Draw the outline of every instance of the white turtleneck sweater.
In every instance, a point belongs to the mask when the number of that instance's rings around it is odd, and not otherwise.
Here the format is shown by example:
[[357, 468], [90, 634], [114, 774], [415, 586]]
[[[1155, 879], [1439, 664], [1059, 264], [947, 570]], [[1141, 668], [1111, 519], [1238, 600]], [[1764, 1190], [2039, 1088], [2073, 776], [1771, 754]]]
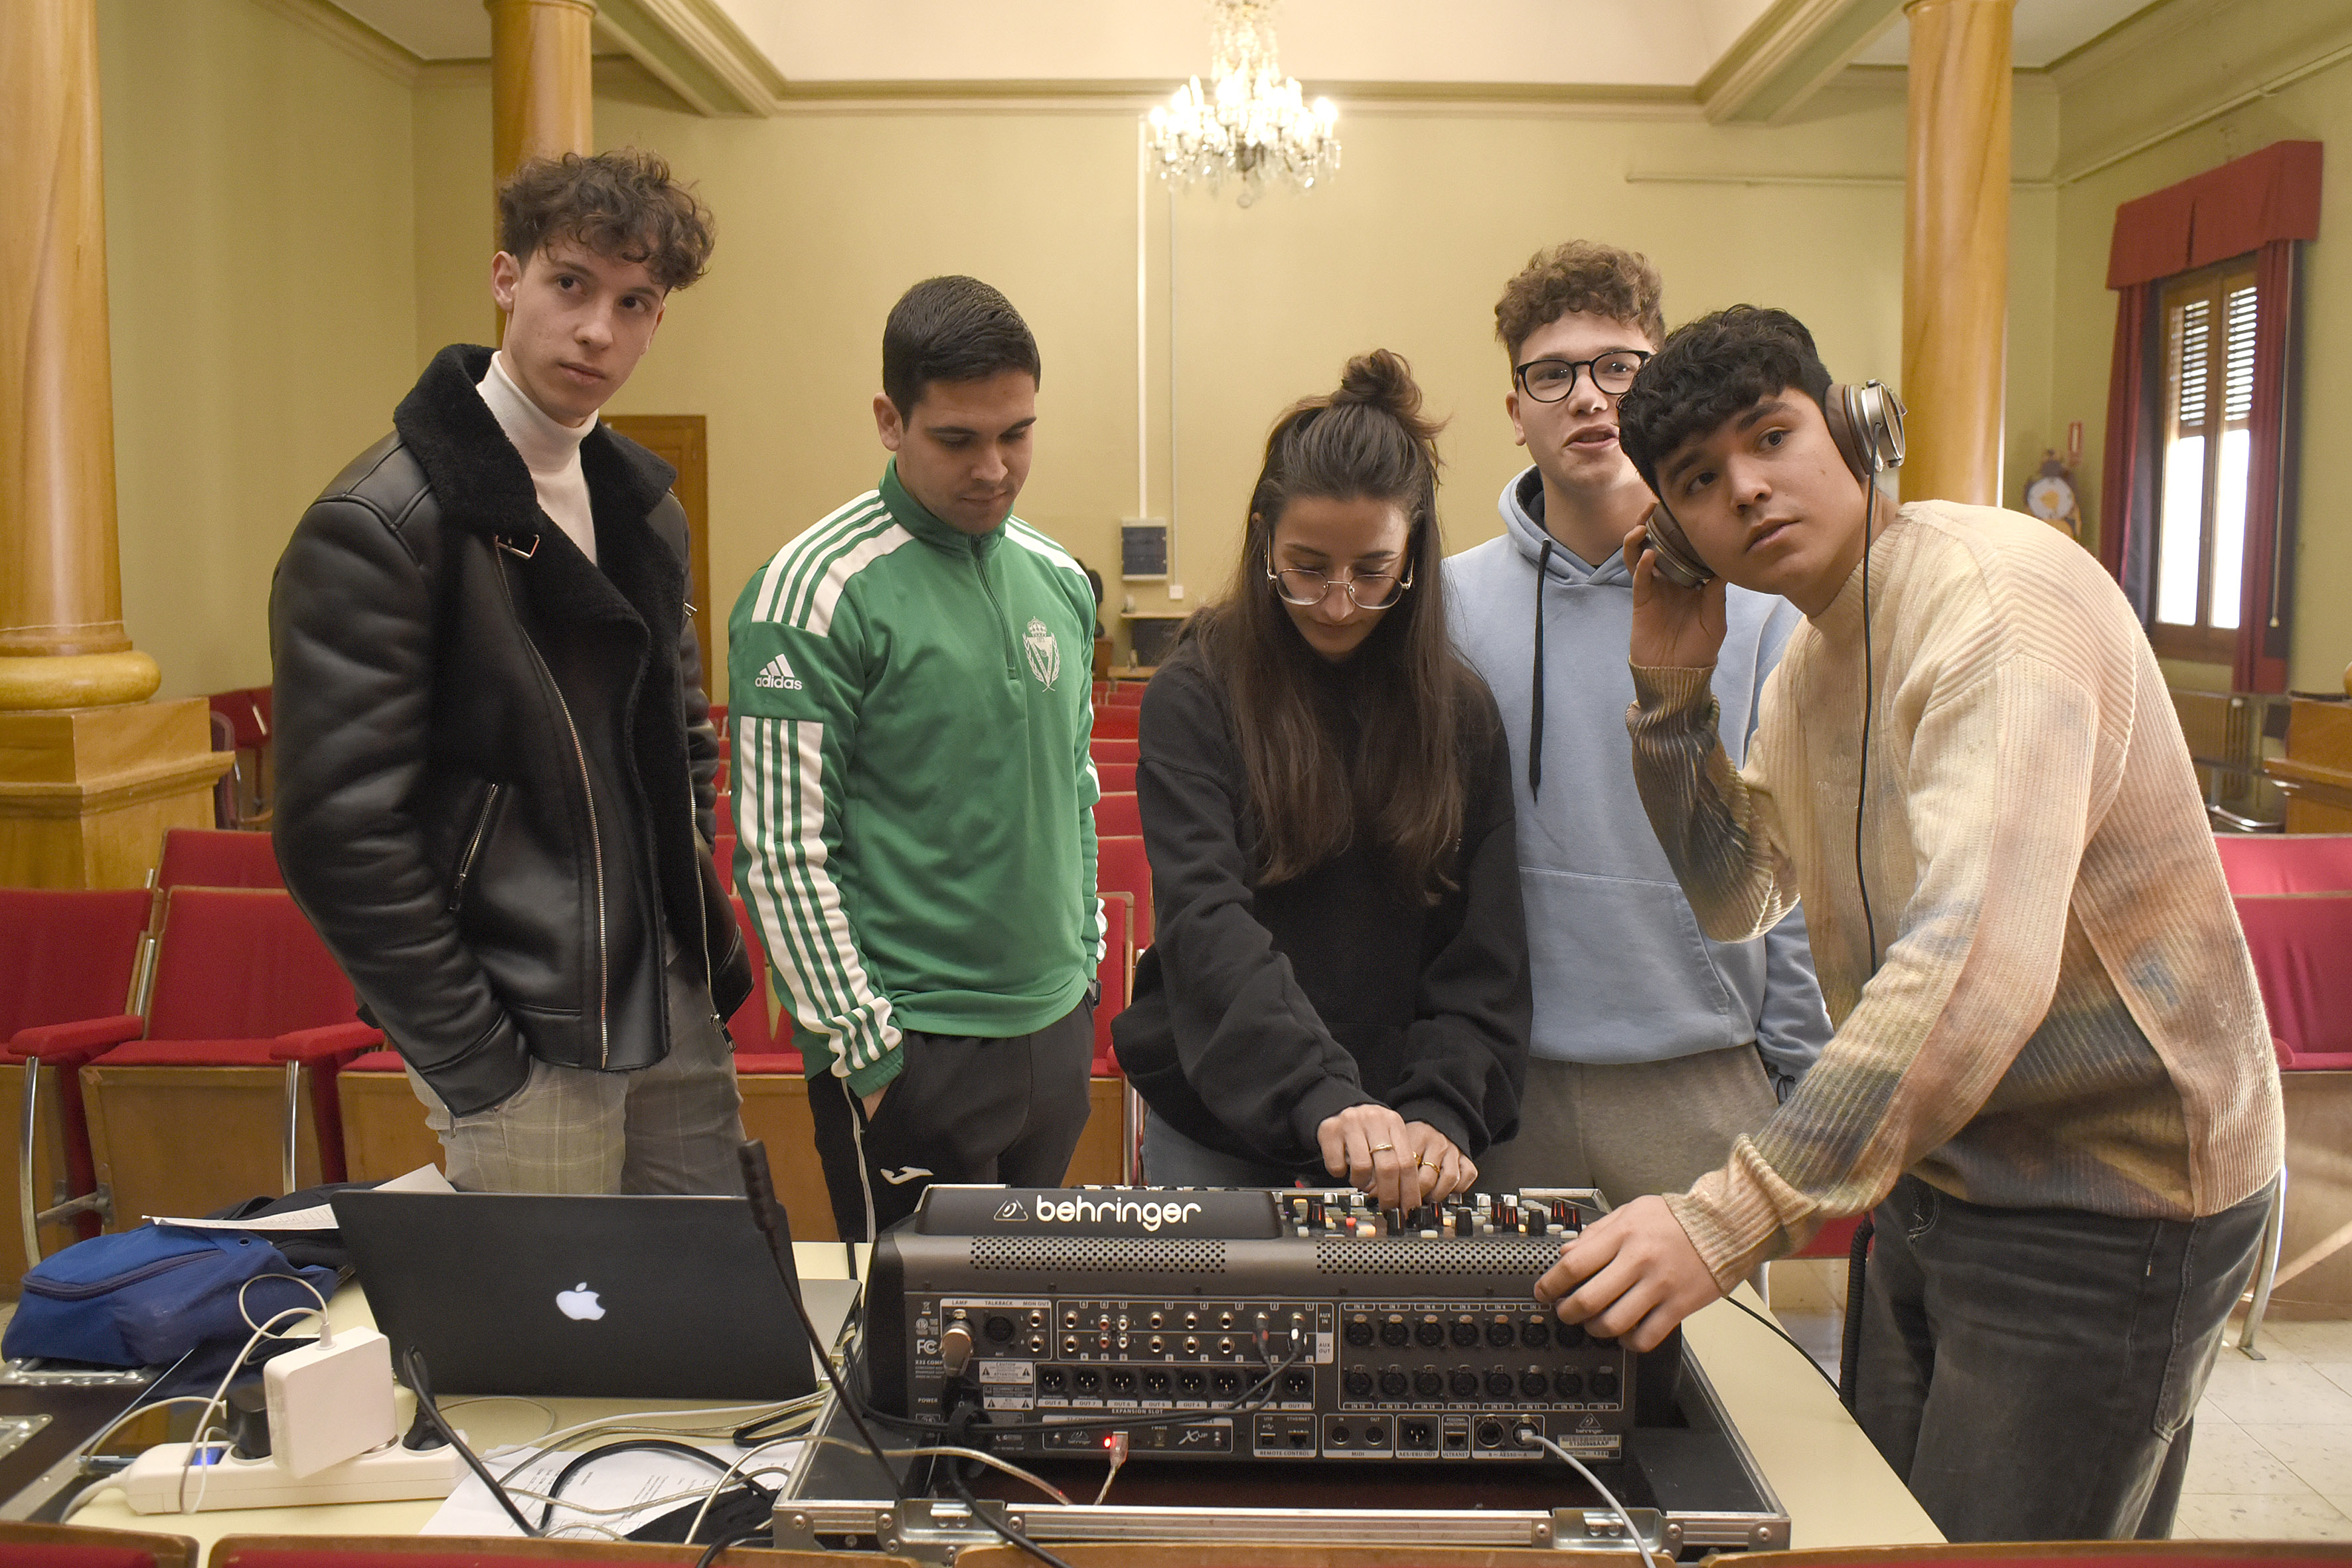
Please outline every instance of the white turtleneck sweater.
[[562, 425], [531, 400], [508, 373], [502, 353], [495, 353], [477, 389], [525, 463], [531, 476], [540, 506], [593, 564], [598, 558], [589, 493], [580, 457], [580, 444], [597, 424], [594, 415], [577, 426]]

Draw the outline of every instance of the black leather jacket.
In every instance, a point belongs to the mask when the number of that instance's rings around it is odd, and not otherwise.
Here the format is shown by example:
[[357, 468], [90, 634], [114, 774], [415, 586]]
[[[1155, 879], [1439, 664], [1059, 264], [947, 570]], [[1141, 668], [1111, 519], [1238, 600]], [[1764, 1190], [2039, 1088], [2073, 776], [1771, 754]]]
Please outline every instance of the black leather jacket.
[[305, 512], [278, 567], [271, 597], [277, 797], [273, 837], [288, 886], [355, 986], [362, 1006], [457, 1115], [491, 1109], [524, 1085], [530, 1059], [614, 1071], [651, 1066], [669, 1050], [663, 938], [708, 979], [722, 1018], [750, 994], [753, 973], [710, 858], [718, 752], [687, 603], [686, 521], [667, 464], [600, 426], [581, 447], [600, 558], [593, 563], [539, 508], [529, 471], [476, 390], [492, 350], [456, 345], [440, 353], [394, 414], [395, 433], [360, 456]]

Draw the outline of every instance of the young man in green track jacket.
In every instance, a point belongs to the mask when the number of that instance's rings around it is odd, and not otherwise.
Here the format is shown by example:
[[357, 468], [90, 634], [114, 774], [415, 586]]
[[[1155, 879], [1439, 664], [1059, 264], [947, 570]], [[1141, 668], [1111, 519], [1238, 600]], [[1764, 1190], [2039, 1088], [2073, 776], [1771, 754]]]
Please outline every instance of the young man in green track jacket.
[[908, 1214], [931, 1181], [1055, 1184], [1062, 1179], [1088, 1113], [1092, 981], [1102, 941], [1091, 811], [1099, 793], [1089, 759], [1092, 591], [1083, 570], [1059, 545], [1009, 513], [1029, 468], [1040, 363], [1034, 337], [1004, 296], [975, 279], [948, 276], [916, 285], [888, 316], [875, 417], [890, 459], [880, 483], [787, 543], [746, 585], [729, 623], [738, 883], [756, 918], [809, 1070], [816, 1139], [842, 1237], [867, 1239]]

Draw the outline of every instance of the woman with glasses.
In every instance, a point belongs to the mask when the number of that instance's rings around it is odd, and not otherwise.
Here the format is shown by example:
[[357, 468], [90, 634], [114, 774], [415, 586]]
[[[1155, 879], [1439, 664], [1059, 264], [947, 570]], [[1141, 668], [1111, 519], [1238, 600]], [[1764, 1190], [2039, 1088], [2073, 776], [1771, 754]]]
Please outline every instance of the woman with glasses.
[[1451, 650], [1441, 586], [1434, 431], [1404, 360], [1379, 350], [1349, 362], [1337, 392], [1297, 404], [1275, 424], [1251, 502], [1241, 560], [1227, 596], [1191, 619], [1143, 700], [1137, 784], [1158, 912], [1152, 944], [1139, 964], [1134, 1004], [1113, 1026], [1119, 1062], [1150, 1108], [1143, 1149], [1146, 1180], [1160, 1185], [1277, 1185], [1345, 1179], [1389, 1207], [1410, 1207], [1471, 1188], [1479, 1154], [1516, 1130], [1529, 1026], [1529, 987], [1506, 739], [1487, 689]]

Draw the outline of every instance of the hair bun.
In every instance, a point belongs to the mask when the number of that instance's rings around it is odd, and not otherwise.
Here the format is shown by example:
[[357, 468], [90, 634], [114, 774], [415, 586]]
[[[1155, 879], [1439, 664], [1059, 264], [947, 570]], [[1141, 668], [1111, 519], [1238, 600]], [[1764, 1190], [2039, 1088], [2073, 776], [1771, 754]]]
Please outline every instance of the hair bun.
[[1410, 424], [1416, 423], [1424, 398], [1405, 358], [1387, 349], [1376, 349], [1348, 361], [1339, 387], [1329, 399], [1332, 407], [1357, 405], [1380, 408]]

